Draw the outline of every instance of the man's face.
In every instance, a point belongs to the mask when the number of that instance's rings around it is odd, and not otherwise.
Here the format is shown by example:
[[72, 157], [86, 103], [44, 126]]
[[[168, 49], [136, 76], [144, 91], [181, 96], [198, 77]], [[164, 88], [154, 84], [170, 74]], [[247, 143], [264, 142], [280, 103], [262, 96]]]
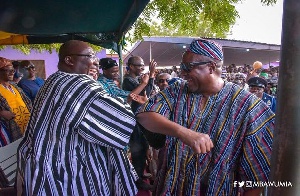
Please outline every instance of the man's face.
[[135, 62], [130, 66], [132, 66], [132, 70], [133, 72], [136, 76], [140, 76], [144, 70], [144, 66], [145, 66], [143, 59], [139, 58], [135, 60]]
[[168, 74], [162, 74], [158, 76], [157, 81], [157, 85], [161, 91], [168, 87], [168, 82], [171, 78], [172, 77]]
[[8, 81], [12, 81], [14, 76], [15, 70], [12, 65], [10, 66], [6, 66], [0, 69], [0, 76], [1, 80], [6, 82]]
[[92, 48], [88, 47], [85, 49], [81, 51], [83, 52], [76, 54], [69, 55], [73, 58], [74, 66], [74, 73], [79, 74], [86, 74], [88, 75], [90, 69], [93, 65], [98, 66], [99, 64], [99, 60], [96, 56]]
[[93, 79], [97, 80], [98, 78], [98, 67], [94, 65], [92, 65], [89, 70], [89, 71], [88, 75], [92, 77]]
[[[187, 82], [189, 89], [190, 92], [199, 93], [203, 93], [205, 88], [209, 81], [210, 71], [210, 69], [209, 71], [211, 61], [208, 60], [208, 59], [201, 55], [197, 55], [193, 53], [189, 52], [187, 52], [183, 55], [182, 59], [182, 63], [191, 70], [185, 70], [181, 65], [181, 75]], [[193, 63], [196, 66], [192, 66]], [[196, 65], [198, 64], [203, 64], [201, 65]]]
[[262, 99], [264, 91], [264, 88], [256, 86], [250, 86], [249, 88], [249, 92], [253, 93], [254, 94], [258, 97]]
[[119, 79], [119, 68], [118, 66], [114, 66], [106, 70], [103, 70], [103, 73], [105, 77], [112, 80], [116, 80]]
[[32, 64], [29, 65], [29, 66], [25, 68], [26, 72], [25, 70], [26, 76], [28, 76], [30, 78], [35, 76], [36, 72], [36, 69], [34, 65]]

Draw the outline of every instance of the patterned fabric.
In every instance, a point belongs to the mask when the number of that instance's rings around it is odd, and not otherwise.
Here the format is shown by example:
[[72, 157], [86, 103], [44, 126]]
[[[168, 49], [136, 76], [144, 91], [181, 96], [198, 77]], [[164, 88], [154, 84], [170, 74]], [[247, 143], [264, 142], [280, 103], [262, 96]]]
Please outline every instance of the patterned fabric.
[[[19, 126], [16, 120], [24, 119], [22, 118], [25, 117], [21, 115], [17, 115], [15, 119], [9, 120], [3, 119], [5, 118], [0, 118], [1, 124], [0, 143], [4, 146], [22, 137], [22, 131], [20, 131], [24, 128], [19, 127]], [[31, 101], [29, 99], [20, 88], [15, 85], [15, 84], [11, 83], [12, 88], [13, 87], [14, 91], [19, 93], [18, 96], [21, 96], [19, 100], [23, 101], [22, 105], [25, 104], [27, 109], [26, 111], [31, 111], [32, 109]], [[3, 92], [1, 93], [0, 94], [0, 110], [4, 110], [9, 111], [13, 113], [17, 110], [14, 110], [10, 107], [9, 102], [13, 100], [13, 97], [7, 100], [4, 96]], [[28, 120], [27, 121], [27, 122], [23, 121], [23, 125], [27, 124]], [[4, 92], [12, 93], [11, 92], [7, 90], [7, 91]]]
[[6, 146], [8, 144], [12, 142], [12, 139], [11, 134], [9, 130], [6, 126], [4, 122], [5, 121], [0, 120], [0, 147]]
[[2, 57], [0, 57], [0, 68], [2, 68], [7, 66], [12, 65], [10, 60]]
[[5, 88], [3, 85], [0, 85], [0, 92], [5, 99], [8, 100], [8, 104], [15, 116], [14, 120], [18, 125], [22, 134], [24, 133], [28, 123], [30, 115], [30, 113], [18, 90], [12, 86], [9, 87], [10, 89]]
[[123, 98], [127, 103], [127, 98], [130, 93], [130, 91], [126, 91], [119, 88], [114, 82], [114, 81], [107, 78], [102, 75], [100, 75], [98, 79], [98, 81], [102, 86], [105, 91], [109, 94], [114, 97], [119, 97]]
[[187, 85], [183, 82], [178, 81], [166, 89], [150, 99], [141, 107], [137, 113], [148, 111], [154, 111], [183, 126], [195, 131], [208, 134], [211, 138], [214, 144], [214, 148], [210, 153], [195, 155], [189, 147], [176, 138], [168, 136], [165, 146], [165, 154], [162, 167], [159, 172], [155, 183], [156, 189], [153, 195], [199, 195], [200, 191], [205, 190], [207, 195], [215, 196], [220, 195], [238, 195], [238, 188], [234, 186], [234, 181], [267, 181], [269, 176], [271, 151], [275, 115], [265, 103], [247, 91], [240, 89], [237, 85], [227, 82], [218, 94], [209, 97], [204, 109], [201, 111], [199, 106], [201, 101], [202, 95], [198, 94], [189, 93]]
[[193, 52], [193, 53], [206, 56], [220, 61], [223, 61], [223, 57], [222, 46], [215, 42], [210, 40], [200, 39], [196, 39], [195, 41], [194, 39], [187, 50]]
[[86, 75], [78, 74], [70, 74], [58, 71], [49, 77], [38, 93], [35, 101], [34, 110], [24, 137], [18, 149], [17, 186], [18, 194], [29, 195], [134, 195], [138, 192], [135, 186], [136, 175], [123, 149], [129, 141], [130, 135], [135, 125], [135, 119], [133, 114], [130, 109], [129, 105], [124, 103], [122, 99], [114, 99], [104, 92], [101, 86], [97, 82]]

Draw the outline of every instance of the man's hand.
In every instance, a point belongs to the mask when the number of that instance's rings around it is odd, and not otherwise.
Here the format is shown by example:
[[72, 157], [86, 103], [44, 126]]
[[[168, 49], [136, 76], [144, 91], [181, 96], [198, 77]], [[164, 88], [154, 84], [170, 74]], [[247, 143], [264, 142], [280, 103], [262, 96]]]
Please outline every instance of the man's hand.
[[141, 77], [141, 83], [148, 84], [149, 79], [149, 75], [147, 74], [143, 74]]
[[147, 94], [146, 96], [146, 91], [144, 95], [144, 96], [139, 95], [132, 93], [129, 95], [130, 98], [135, 101], [141, 104], [144, 104], [148, 99]]
[[0, 110], [0, 117], [2, 117], [7, 120], [11, 120], [15, 118], [15, 114], [11, 112], [6, 110], [2, 110], [1, 112]]
[[186, 130], [188, 131], [184, 131], [182, 136], [180, 138], [183, 142], [192, 148], [194, 152], [198, 154], [201, 153], [206, 153], [211, 151], [211, 150], [214, 146], [212, 141], [209, 136], [209, 135], [201, 133], [196, 132], [189, 129]]
[[154, 60], [153, 58], [149, 64], [150, 78], [154, 78], [155, 76], [155, 72], [157, 64]]

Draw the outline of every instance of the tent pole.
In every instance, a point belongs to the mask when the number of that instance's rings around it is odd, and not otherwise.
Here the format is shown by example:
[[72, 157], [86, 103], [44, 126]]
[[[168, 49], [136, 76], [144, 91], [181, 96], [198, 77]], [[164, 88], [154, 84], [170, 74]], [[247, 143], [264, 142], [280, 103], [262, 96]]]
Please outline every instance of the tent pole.
[[300, 5], [299, 0], [285, 0], [283, 3], [283, 16], [281, 42], [281, 58], [279, 70], [278, 96], [277, 101], [276, 118], [271, 165], [270, 181], [275, 183], [282, 182], [290, 182], [293, 186], [281, 186], [277, 187], [273, 186], [268, 187], [268, 196], [279, 196], [283, 195], [294, 196], [299, 195], [300, 191], [300, 158], [300, 110], [300, 106], [299, 102], [300, 90], [300, 41], [299, 37], [300, 33], [300, 11]]
[[122, 44], [119, 43], [118, 46], [119, 62], [119, 69], [120, 75], [120, 79], [119, 83], [120, 81], [120, 85], [122, 88], [123, 78], [123, 73], [124, 75], [123, 70], [123, 61], [122, 48]]
[[149, 48], [150, 46], [149, 51], [149, 62], [151, 62], [152, 58], [152, 46], [151, 48], [152, 44], [151, 43], [153, 42], [150, 42]]

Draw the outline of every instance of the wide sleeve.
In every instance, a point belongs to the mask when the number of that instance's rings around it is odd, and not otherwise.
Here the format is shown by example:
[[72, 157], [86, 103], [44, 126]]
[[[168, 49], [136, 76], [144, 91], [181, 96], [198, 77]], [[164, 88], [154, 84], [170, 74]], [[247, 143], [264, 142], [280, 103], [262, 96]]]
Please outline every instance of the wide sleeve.
[[247, 130], [243, 144], [242, 156], [240, 161], [241, 163], [239, 169], [239, 179], [243, 181], [252, 181], [252, 183], [263, 181], [262, 182], [268, 181], [270, 172], [270, 167], [272, 148], [274, 125], [275, 116], [273, 112], [264, 104], [260, 104], [263, 106], [256, 106], [260, 109], [255, 109], [248, 113], [248, 121]]
[[128, 143], [132, 132], [136, 122], [135, 118], [131, 110], [129, 105], [124, 103], [120, 98], [113, 98], [105, 93], [104, 95], [94, 100], [88, 109], [86, 114], [78, 128], [78, 133], [84, 138], [92, 143], [96, 143], [103, 146], [108, 147], [123, 149]]
[[169, 119], [172, 114], [177, 97], [178, 93], [179, 90], [180, 92], [180, 87], [177, 83], [176, 85], [172, 85], [167, 87], [165, 90], [161, 91], [157, 94], [149, 99], [148, 100], [146, 103], [139, 107], [137, 111], [136, 110], [136, 114], [146, 112], [155, 112], [160, 114], [164, 116]]

